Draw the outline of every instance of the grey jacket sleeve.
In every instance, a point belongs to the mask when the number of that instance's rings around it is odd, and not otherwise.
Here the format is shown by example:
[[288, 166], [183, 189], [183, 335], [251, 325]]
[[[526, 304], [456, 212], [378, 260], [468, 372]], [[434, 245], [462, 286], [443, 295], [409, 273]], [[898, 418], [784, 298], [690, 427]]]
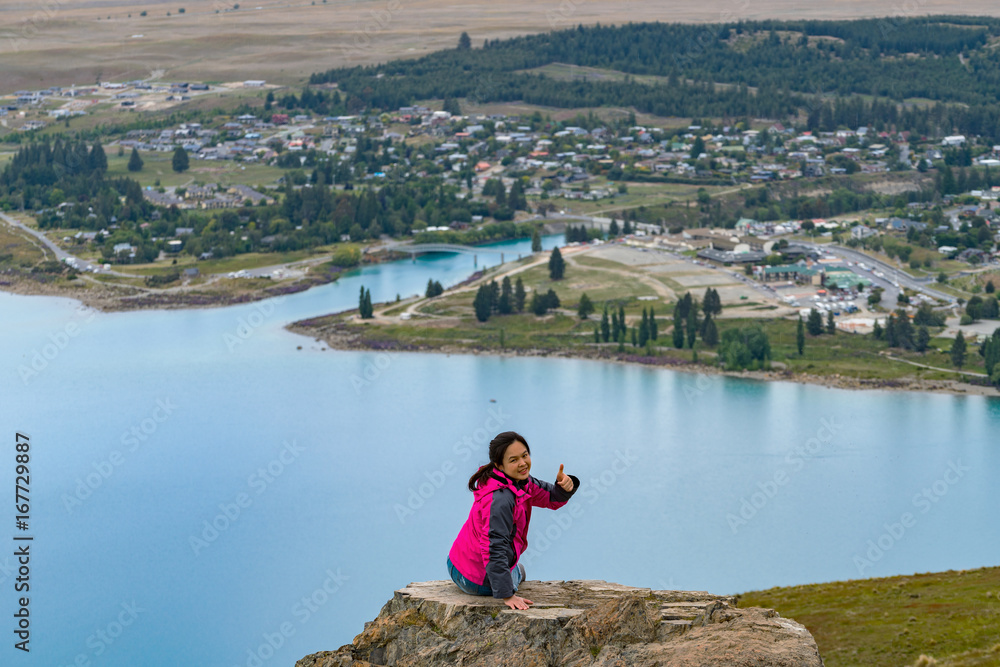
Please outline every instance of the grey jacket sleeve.
[[488, 583], [493, 592], [493, 597], [503, 599], [512, 596], [514, 591], [510, 570], [513, 558], [513, 545], [512, 541], [514, 526], [513, 513], [515, 502], [514, 493], [505, 489], [500, 489], [492, 493], [489, 522], [489, 560], [486, 570]]

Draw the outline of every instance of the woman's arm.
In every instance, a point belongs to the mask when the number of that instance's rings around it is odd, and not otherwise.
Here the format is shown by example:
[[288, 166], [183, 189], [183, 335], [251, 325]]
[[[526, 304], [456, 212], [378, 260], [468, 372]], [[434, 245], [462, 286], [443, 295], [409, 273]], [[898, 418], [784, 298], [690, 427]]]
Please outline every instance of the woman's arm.
[[513, 557], [513, 548], [511, 541], [514, 526], [513, 513], [515, 502], [514, 494], [506, 489], [499, 489], [491, 494], [488, 518], [488, 537], [486, 570], [487, 578], [494, 597], [509, 600], [515, 593], [510, 573]]
[[[565, 487], [531, 477], [526, 488], [531, 498], [531, 505], [552, 509], [557, 509], [565, 504], [579, 488], [580, 482], [576, 476], [563, 474], [563, 477], [569, 480], [566, 484], [572, 483], [571, 491], [566, 491]], [[559, 470], [562, 471], [562, 465]]]

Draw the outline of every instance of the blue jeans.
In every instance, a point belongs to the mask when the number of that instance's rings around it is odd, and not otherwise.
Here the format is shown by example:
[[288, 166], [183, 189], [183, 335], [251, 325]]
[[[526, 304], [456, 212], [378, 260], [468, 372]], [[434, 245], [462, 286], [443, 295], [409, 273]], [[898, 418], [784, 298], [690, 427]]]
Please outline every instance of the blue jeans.
[[[492, 595], [493, 591], [488, 585], [479, 585], [465, 578], [458, 570], [457, 570], [448, 557], [447, 562], [447, 568], [452, 579], [461, 590], [466, 593], [471, 595], [486, 596]], [[516, 565], [511, 571], [511, 577], [515, 593], [523, 580], [524, 574], [520, 565]]]

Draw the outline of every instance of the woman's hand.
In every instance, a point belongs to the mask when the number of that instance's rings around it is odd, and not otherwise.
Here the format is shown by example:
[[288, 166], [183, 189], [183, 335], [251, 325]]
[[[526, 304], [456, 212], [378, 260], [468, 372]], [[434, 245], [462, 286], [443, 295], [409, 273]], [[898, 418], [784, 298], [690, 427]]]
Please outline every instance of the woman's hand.
[[533, 602], [530, 600], [520, 597], [515, 594], [510, 597], [504, 599], [505, 604], [512, 609], [519, 610], [527, 610]]
[[556, 479], [556, 484], [558, 485], [567, 492], [572, 492], [574, 487], [573, 479], [563, 473], [564, 467], [561, 463]]

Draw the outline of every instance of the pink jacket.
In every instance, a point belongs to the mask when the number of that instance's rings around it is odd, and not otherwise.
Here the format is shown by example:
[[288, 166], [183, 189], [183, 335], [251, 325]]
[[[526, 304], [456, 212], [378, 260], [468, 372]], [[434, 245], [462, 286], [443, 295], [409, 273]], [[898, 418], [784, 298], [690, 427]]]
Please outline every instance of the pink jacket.
[[468, 580], [491, 588], [495, 598], [509, 598], [514, 592], [510, 573], [527, 547], [527, 532], [533, 506], [555, 509], [562, 507], [579, 487], [579, 480], [570, 474], [574, 484], [573, 492], [568, 493], [556, 485], [530, 477], [523, 482], [517, 483], [495, 469], [486, 482], [474, 491], [474, 502], [467, 520], [462, 527], [449, 553], [452, 564]]

